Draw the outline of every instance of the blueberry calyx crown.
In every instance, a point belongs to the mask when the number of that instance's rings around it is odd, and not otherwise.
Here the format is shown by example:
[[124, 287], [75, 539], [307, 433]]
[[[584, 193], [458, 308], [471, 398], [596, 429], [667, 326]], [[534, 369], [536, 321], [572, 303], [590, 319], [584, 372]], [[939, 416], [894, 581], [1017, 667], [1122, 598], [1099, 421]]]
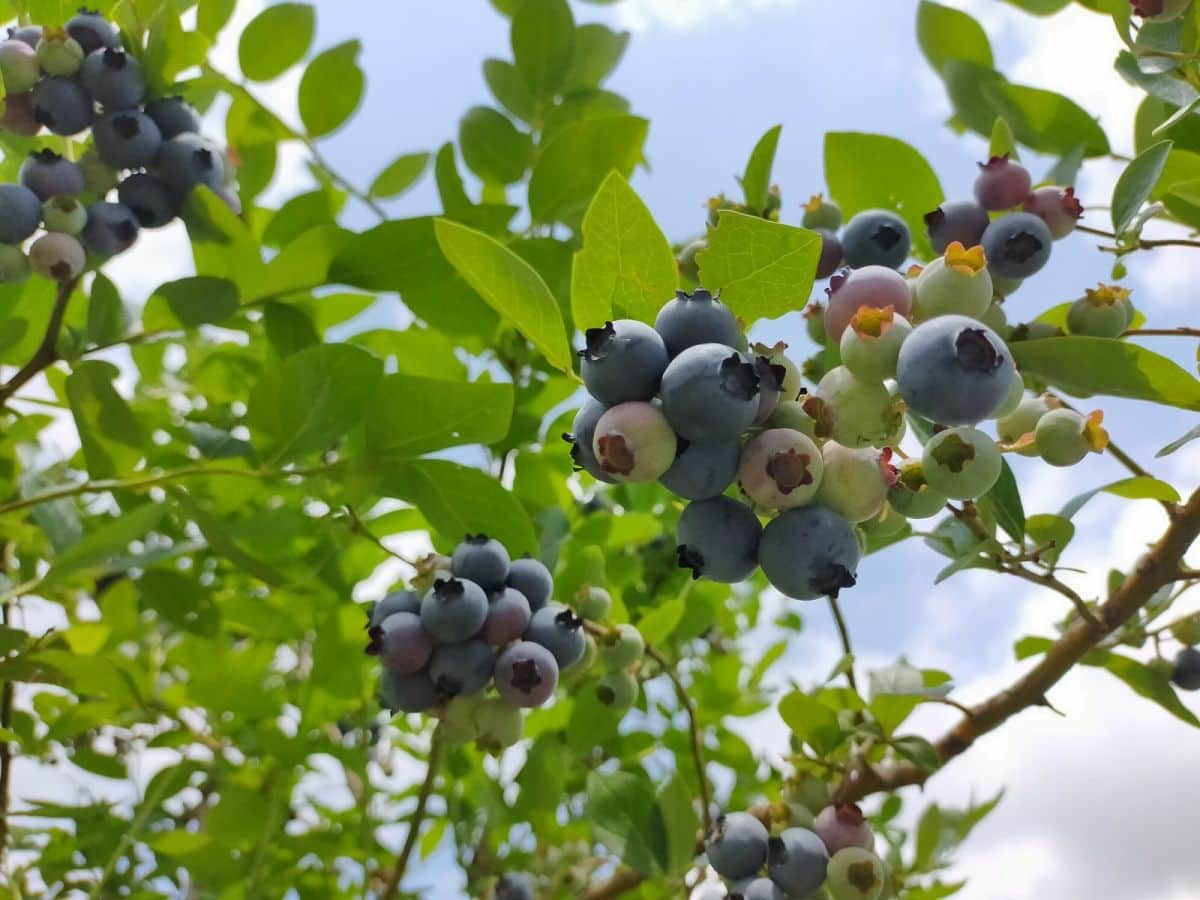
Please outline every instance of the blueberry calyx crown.
[[1067, 187], [1061, 192], [1060, 197], [1064, 210], [1076, 220], [1082, 218], [1084, 210], [1082, 204], [1076, 196], [1074, 187]]
[[853, 827], [860, 827], [864, 823], [865, 818], [860, 807], [854, 803], [840, 803], [835, 806], [835, 815], [839, 822], [845, 825]]
[[583, 626], [584, 620], [580, 617], [572, 610], [568, 608], [563, 610], [556, 614], [554, 619], [556, 627], [568, 632], [574, 632]]
[[826, 563], [816, 569], [809, 582], [812, 590], [836, 600], [841, 589], [855, 586], [857, 577], [843, 565], [835, 563]]
[[116, 71], [124, 69], [128, 64], [128, 57], [124, 50], [120, 49], [106, 48], [103, 53], [102, 59], [106, 68]]
[[606, 472], [628, 476], [633, 470], [636, 464], [635, 455], [623, 435], [602, 435], [597, 442], [601, 458], [601, 467]]
[[597, 362], [606, 358], [611, 351], [615, 338], [615, 329], [611, 321], [606, 321], [602, 328], [590, 328], [585, 331], [585, 347], [578, 351], [579, 356], [591, 362]]
[[890, 250], [899, 244], [905, 238], [901, 231], [889, 224], [880, 224], [869, 237], [869, 240], [882, 250], [886, 251]]
[[799, 452], [793, 448], [773, 453], [766, 463], [766, 472], [774, 481], [781, 494], [787, 495], [797, 488], [812, 483], [813, 479], [810, 468], [811, 456]]
[[1043, 241], [1036, 235], [1025, 229], [1021, 229], [1007, 238], [1004, 243], [1004, 256], [1019, 263], [1024, 263], [1043, 250]]
[[939, 207], [923, 215], [923, 220], [926, 225], [928, 230], [932, 231], [940, 227], [945, 220], [946, 215], [943, 209]]
[[464, 536], [464, 543], [465, 543], [475, 546], [481, 546], [485, 545], [490, 541], [490, 537], [485, 533], [469, 534], [469, 533]]
[[705, 562], [702, 553], [685, 544], [676, 547], [677, 563], [678, 567], [691, 570], [693, 580], [697, 580], [701, 577]]
[[840, 289], [850, 276], [851, 272], [850, 267], [844, 267], [830, 277], [828, 286], [826, 288], [826, 293], [830, 298]]
[[583, 452], [575, 435], [569, 432], [562, 432], [561, 439], [571, 445], [569, 453], [573, 463], [573, 471], [583, 471]]
[[57, 163], [63, 159], [62, 155], [49, 148], [43, 148], [29, 153], [29, 158], [38, 163], [47, 165]]
[[1009, 154], [990, 156], [986, 162], [976, 164], [981, 170], [988, 171], [1006, 168], [1010, 163], [1010, 159]]
[[714, 293], [702, 287], [699, 287], [691, 293], [681, 290], [676, 290], [676, 298], [683, 302], [720, 303], [720, 290]]
[[787, 373], [786, 367], [772, 362], [768, 357], [760, 355], [755, 358], [754, 364], [756, 373], [760, 380], [760, 389], [777, 392], [781, 390]]
[[451, 602], [462, 598], [465, 592], [465, 588], [463, 584], [459, 579], [453, 578], [440, 578], [435, 581], [433, 590], [435, 598], [439, 601], [444, 602]]
[[525, 694], [530, 694], [542, 684], [544, 679], [536, 660], [530, 659], [523, 659], [513, 662], [512, 671], [511, 685]]
[[719, 372], [722, 390], [727, 393], [739, 399], [746, 401], [751, 400], [758, 395], [760, 388], [760, 379], [753, 364], [744, 361], [739, 353], [733, 352], [721, 362]]
[[140, 125], [136, 117], [130, 114], [122, 114], [114, 117], [113, 122], [114, 131], [121, 137], [128, 140], [137, 137], [141, 130]]
[[970, 327], [961, 329], [955, 338], [955, 359], [965, 371], [987, 373], [997, 370], [1003, 363], [1003, 357], [983, 329]]

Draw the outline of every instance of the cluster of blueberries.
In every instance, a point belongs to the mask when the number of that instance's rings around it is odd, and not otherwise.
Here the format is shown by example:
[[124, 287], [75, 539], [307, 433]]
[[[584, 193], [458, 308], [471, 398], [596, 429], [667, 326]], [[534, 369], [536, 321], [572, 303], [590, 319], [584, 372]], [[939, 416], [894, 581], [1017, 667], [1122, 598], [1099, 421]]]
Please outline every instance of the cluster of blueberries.
[[874, 834], [856, 804], [831, 804], [821, 809], [805, 828], [790, 824], [773, 836], [763, 822], [750, 812], [735, 812], [717, 817], [705, 842], [709, 865], [727, 882], [727, 896], [733, 900], [783, 900], [807, 898], [823, 888], [835, 900], [878, 900], [885, 888], [886, 872], [883, 861], [873, 852]]
[[[93, 11], [81, 10], [62, 28], [23, 27], [10, 29], [8, 38], [0, 42], [0, 71], [6, 91], [0, 128], [28, 138], [45, 131], [68, 138], [90, 130], [92, 146], [75, 162], [48, 148], [33, 151], [19, 169], [19, 184], [0, 185], [0, 282], [20, 282], [32, 271], [63, 283], [79, 276], [88, 264], [88, 255], [102, 261], [126, 250], [135, 242], [140, 229], [162, 227], [177, 217], [189, 193], [200, 184], [209, 187], [237, 210], [239, 202], [230, 182], [232, 171], [220, 149], [199, 135], [199, 114], [178, 96], [148, 99], [146, 76], [137, 58], [123, 49], [120, 33], [114, 25]], [[45, 232], [23, 248], [41, 227]], [[115, 187], [116, 201], [108, 199]]]

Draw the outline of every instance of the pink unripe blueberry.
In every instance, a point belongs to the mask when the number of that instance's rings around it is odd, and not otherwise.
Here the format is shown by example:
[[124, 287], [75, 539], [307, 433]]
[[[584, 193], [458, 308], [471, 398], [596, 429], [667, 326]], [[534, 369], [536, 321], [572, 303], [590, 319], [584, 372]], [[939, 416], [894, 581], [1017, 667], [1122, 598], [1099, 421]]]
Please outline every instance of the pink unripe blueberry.
[[804, 505], [812, 501], [820, 485], [823, 471], [823, 462], [819, 448], [810, 438], [801, 432], [791, 429], [775, 428], [764, 431], [749, 441], [743, 449], [738, 475], [741, 488], [755, 504], [770, 508], [789, 508]]
[[839, 341], [850, 320], [863, 305], [882, 309], [891, 306], [897, 314], [908, 317], [911, 306], [911, 295], [905, 278], [897, 272], [882, 266], [870, 265], [851, 271], [846, 270], [832, 276], [828, 290], [829, 298], [825, 314], [826, 332], [830, 340]]
[[815, 819], [813, 829], [821, 839], [831, 856], [848, 847], [859, 847], [870, 850], [874, 844], [873, 832], [867, 823], [861, 809], [854, 803], [828, 805], [818, 813]]
[[15, 94], [22, 94], [31, 91], [42, 75], [35, 50], [23, 41], [9, 39], [0, 41], [0, 71], [6, 91]]
[[1055, 240], [1061, 239], [1075, 230], [1078, 220], [1083, 216], [1083, 207], [1075, 195], [1073, 187], [1062, 188], [1054, 186], [1046, 186], [1035, 190], [1024, 200], [1024, 210], [1036, 215], [1045, 222]]
[[980, 171], [974, 185], [975, 197], [982, 206], [990, 211], [1001, 211], [1010, 209], [1021, 205], [1029, 194], [1032, 184], [1030, 173], [1018, 163], [1011, 160], [1007, 155], [991, 157], [986, 163], [979, 164]]
[[822, 449], [824, 468], [816, 500], [853, 524], [875, 517], [881, 511], [887, 499], [889, 489], [896, 479], [896, 470], [891, 464], [891, 451], [871, 448], [855, 449], [846, 447], [834, 441], [827, 441]]
[[593, 450], [602, 470], [617, 481], [630, 482], [652, 481], [664, 474], [674, 461], [677, 448], [677, 437], [659, 408], [647, 402], [633, 401], [616, 405], [604, 413], [597, 423], [593, 440]]

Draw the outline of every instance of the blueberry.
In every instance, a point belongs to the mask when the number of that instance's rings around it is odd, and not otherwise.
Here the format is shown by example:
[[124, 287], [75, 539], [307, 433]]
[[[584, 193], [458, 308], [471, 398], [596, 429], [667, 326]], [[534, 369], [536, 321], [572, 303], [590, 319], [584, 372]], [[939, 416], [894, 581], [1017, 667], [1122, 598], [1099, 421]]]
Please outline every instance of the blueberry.
[[699, 253], [707, 249], [707, 240], [699, 239], [688, 244], [682, 248], [677, 259], [677, 267], [681, 276], [692, 283], [698, 283], [700, 279], [697, 257]]
[[760, 380], [753, 363], [741, 354], [725, 345], [710, 343], [690, 347], [672, 360], [662, 377], [662, 403], [665, 417], [677, 434], [687, 440], [700, 443], [720, 443], [736, 438], [753, 423], [759, 404]]
[[1036, 449], [1041, 458], [1051, 465], [1060, 467], [1074, 465], [1086, 457], [1089, 452], [1101, 453], [1108, 443], [1108, 433], [1100, 426], [1101, 414], [1095, 413], [1086, 417], [1078, 412], [1066, 408], [1050, 410], [1038, 419], [1034, 432]]
[[19, 174], [21, 184], [33, 191], [42, 202], [53, 196], [77, 196], [83, 192], [85, 185], [83, 172], [77, 164], [66, 159], [52, 150], [44, 149], [30, 153], [29, 157], [22, 163]]
[[993, 221], [985, 232], [982, 242], [992, 276], [1008, 279], [1025, 279], [1041, 270], [1049, 259], [1053, 240], [1048, 227], [1038, 216], [1024, 211], [1005, 215]]
[[4, 244], [0, 243], [0, 284], [18, 284], [27, 280], [31, 271], [29, 260], [19, 245]]
[[33, 270], [47, 278], [64, 283], [76, 278], [82, 273], [86, 265], [86, 255], [83, 247], [77, 238], [71, 235], [53, 232], [44, 234], [35, 240], [29, 249], [29, 261]]
[[680, 352], [695, 345], [709, 343], [725, 344], [730, 347], [736, 346], [741, 338], [741, 331], [736, 318], [730, 309], [720, 302], [719, 296], [701, 288], [690, 294], [681, 290], [661, 308], [656, 318], [654, 328], [662, 338], [671, 359], [678, 356]]
[[62, 31], [45, 35], [36, 46], [38, 62], [43, 72], [48, 75], [69, 77], [75, 75], [79, 70], [85, 57], [84, 51], [78, 42]]
[[504, 586], [510, 570], [510, 557], [504, 545], [498, 541], [484, 534], [469, 535], [453, 551], [451, 567], [453, 573], [456, 577], [472, 581], [486, 591], [496, 590]]
[[596, 686], [596, 695], [601, 704], [618, 712], [623, 712], [629, 709], [636, 703], [640, 690], [637, 679], [629, 672], [624, 670], [617, 670], [606, 673], [599, 681]]
[[109, 113], [97, 119], [93, 126], [93, 139], [97, 152], [104, 162], [115, 169], [130, 169], [147, 167], [154, 162], [163, 143], [157, 127], [150, 118], [139, 111], [132, 110]]
[[1171, 680], [1178, 688], [1188, 691], [1195, 691], [1200, 690], [1200, 651], [1192, 647], [1186, 647], [1180, 651], [1175, 660], [1174, 667], [1171, 674]]
[[385, 669], [381, 675], [380, 690], [380, 701], [382, 706], [392, 712], [415, 713], [424, 712], [436, 706], [439, 701], [438, 692], [427, 670], [408, 675], [402, 675]]
[[802, 226], [808, 229], [835, 232], [841, 227], [843, 219], [842, 212], [838, 204], [831, 200], [827, 200], [820, 194], [815, 194], [803, 205]]
[[494, 677], [497, 690], [506, 701], [516, 707], [529, 708], [541, 706], [553, 696], [558, 681], [559, 667], [553, 654], [542, 645], [529, 641], [518, 641], [502, 651], [497, 659]]
[[16, 94], [29, 92], [38, 83], [41, 73], [36, 52], [25, 42], [13, 39], [0, 41], [0, 72], [6, 91]]
[[525, 873], [507, 873], [497, 882], [494, 893], [494, 900], [535, 900], [536, 894], [533, 880], [531, 876]]
[[813, 342], [819, 346], [825, 345], [828, 341], [828, 335], [825, 320], [825, 308], [823, 304], [817, 301], [807, 303], [803, 311], [806, 331]]
[[801, 828], [787, 828], [780, 835], [769, 839], [767, 858], [768, 876], [782, 890], [790, 896], [800, 897], [818, 889], [825, 880], [828, 866], [828, 854], [821, 840], [814, 832]]
[[553, 654], [560, 670], [568, 668], [583, 657], [586, 643], [583, 621], [574, 611], [562, 604], [552, 603], [535, 612], [524, 635], [525, 640], [545, 647]]
[[843, 364], [857, 379], [878, 382], [895, 376], [900, 348], [913, 329], [906, 319], [889, 308], [881, 310], [871, 307], [860, 307], [859, 311], [853, 316], [842, 335], [839, 348]]
[[878, 900], [883, 893], [886, 875], [882, 861], [868, 849], [852, 846], [838, 851], [831, 856], [827, 874], [826, 888], [835, 900]]
[[585, 471], [598, 480], [615, 484], [615, 478], [603, 470], [593, 448], [595, 429], [599, 420], [609, 407], [589, 396], [577, 413], [573, 423], [571, 432], [562, 434], [563, 439], [571, 444], [571, 454], [575, 469]]
[[911, 295], [908, 283], [902, 275], [889, 268], [878, 266], [867, 266], [853, 271], [847, 270], [833, 276], [827, 289], [829, 297], [825, 312], [825, 331], [829, 339], [838, 342], [852, 317], [864, 306], [880, 309], [891, 307], [895, 313], [907, 317], [911, 308]]
[[655, 394], [668, 361], [668, 352], [662, 337], [651, 327], [635, 320], [624, 319], [605, 323], [604, 327], [587, 329], [585, 333], [586, 347], [579, 351], [583, 381], [592, 397], [607, 404], [649, 400]]
[[498, 753], [518, 742], [522, 737], [524, 725], [524, 718], [520, 710], [500, 697], [490, 697], [477, 702], [474, 712], [474, 720], [477, 731], [476, 742], [479, 747], [487, 752]]
[[78, 164], [84, 176], [85, 182], [85, 192], [90, 195], [101, 196], [107, 195], [111, 189], [116, 188], [119, 180], [119, 173], [103, 162], [93, 148], [86, 151], [79, 159]]
[[927, 441], [922, 456], [922, 469], [927, 483], [944, 496], [961, 500], [976, 499], [989, 491], [999, 477], [1002, 467], [1002, 457], [994, 442], [983, 432], [968, 426], [958, 426], [938, 432]]
[[503, 646], [522, 637], [530, 622], [532, 613], [527, 598], [518, 589], [506, 587], [495, 592], [490, 596], [488, 610], [483, 631], [486, 641], [494, 646]]
[[805, 410], [802, 401], [782, 401], [773, 413], [766, 424], [771, 428], [785, 428], [799, 431], [811, 438], [815, 438], [816, 428], [816, 422]]
[[745, 879], [730, 885], [727, 896], [731, 900], [788, 900], [789, 896], [774, 884], [768, 877], [758, 877], [751, 879]]
[[742, 812], [734, 812], [717, 816], [706, 838], [706, 851], [709, 863], [718, 874], [727, 879], [740, 879], [753, 877], [762, 867], [767, 858], [769, 834], [762, 822], [751, 814]]
[[0, 243], [17, 245], [32, 235], [42, 222], [42, 210], [41, 203], [36, 194], [26, 186], [11, 184], [0, 184]]
[[1016, 411], [1025, 396], [1025, 383], [1019, 372], [1014, 371], [1006, 397], [992, 414], [994, 418], [999, 419]]
[[157, 125], [165, 141], [182, 134], [199, 132], [201, 123], [199, 114], [194, 107], [178, 96], [154, 99], [145, 104], [144, 111]]
[[483, 589], [473, 581], [458, 578], [438, 579], [422, 600], [420, 616], [425, 629], [438, 640], [450, 643], [464, 641], [475, 635], [483, 626], [487, 616], [487, 597]]
[[121, 46], [120, 35], [116, 27], [105, 19], [97, 12], [82, 9], [66, 23], [66, 32], [81, 45], [85, 53], [89, 54], [102, 47], [116, 49]]
[[402, 674], [412, 674], [422, 669], [429, 662], [434, 646], [432, 637], [426, 632], [418, 615], [412, 612], [403, 611], [392, 613], [378, 625], [369, 630], [370, 642], [367, 647], [368, 654], [379, 656], [384, 668]]
[[908, 226], [901, 217], [889, 210], [874, 209], [858, 213], [850, 219], [841, 235], [841, 241], [844, 258], [849, 266], [856, 269], [872, 265], [877, 265], [892, 269], [898, 269], [908, 257], [911, 247], [911, 236]]
[[1024, 210], [1037, 216], [1045, 222], [1053, 238], [1059, 240], [1074, 231], [1079, 220], [1083, 214], [1083, 207], [1076, 197], [1072, 187], [1062, 188], [1054, 186], [1048, 186], [1035, 189], [1024, 201]]
[[858, 847], [870, 850], [874, 845], [874, 837], [870, 827], [867, 823], [860, 807], [853, 803], [830, 804], [823, 808], [815, 818], [813, 830], [821, 839], [830, 855], [836, 854], [840, 850], [847, 847]]
[[1029, 171], [1018, 163], [1005, 156], [992, 156], [987, 162], [979, 164], [979, 172], [974, 184], [974, 195], [979, 204], [989, 211], [1003, 211], [1022, 205], [1030, 192], [1032, 181]]
[[830, 439], [822, 447], [824, 470], [816, 500], [852, 523], [865, 521], [877, 515], [886, 502], [888, 492], [896, 477], [896, 470], [890, 465], [891, 451], [871, 448], [850, 448]]
[[1096, 289], [1087, 289], [1085, 295], [1070, 306], [1067, 317], [1067, 328], [1071, 334], [1113, 338], [1120, 336], [1131, 324], [1135, 311], [1129, 300], [1129, 291], [1115, 286], [1101, 285]]
[[679, 519], [676, 532], [678, 565], [690, 569], [695, 579], [702, 577], [725, 583], [735, 583], [747, 579], [756, 568], [758, 549], [762, 526], [754, 512], [744, 504], [725, 496], [720, 496], [709, 499], [694, 501], [685, 508]]
[[25, 136], [34, 136], [41, 130], [41, 125], [36, 118], [33, 107], [31, 94], [25, 94], [10, 94], [0, 100], [0, 104], [3, 108], [3, 114], [0, 118], [0, 127], [14, 134]]
[[822, 241], [821, 250], [816, 269], [816, 278], [823, 279], [832, 276], [842, 264], [844, 255], [841, 241], [833, 231], [821, 229], [816, 230]]
[[1003, 338], [1009, 331], [1008, 327], [1007, 316], [1004, 310], [1002, 303], [994, 299], [979, 319], [996, 333]]
[[89, 53], [82, 63], [79, 77], [84, 88], [94, 100], [107, 109], [118, 110], [129, 110], [139, 105], [145, 96], [146, 86], [145, 75], [139, 62], [121, 49], [103, 48]]
[[707, 499], [722, 494], [735, 479], [741, 454], [741, 442], [737, 438], [723, 443], [713, 444], [703, 444], [680, 442], [680, 449], [672, 465], [659, 479], [661, 484], [676, 495], [689, 500]]
[[895, 483], [889, 488], [888, 503], [894, 510], [907, 518], [914, 519], [928, 518], [938, 514], [944, 509], [947, 498], [929, 485], [924, 476], [922, 464], [918, 461], [909, 461], [901, 466]]
[[596, 622], [604, 621], [611, 612], [613, 601], [610, 593], [603, 588], [591, 585], [583, 585], [576, 596], [576, 602], [580, 615], [586, 620]]
[[759, 562], [769, 582], [782, 593], [795, 599], [807, 600], [826, 595], [836, 597], [841, 589], [854, 586], [860, 550], [853, 526], [842, 517], [824, 506], [812, 506], [783, 511], [764, 528], [759, 548]]
[[983, 250], [978, 246], [968, 249], [958, 242], [952, 242], [944, 254], [924, 267], [914, 284], [912, 315], [915, 321], [922, 322], [942, 315], [953, 314], [981, 318], [993, 302], [993, 287]]
[[82, 233], [83, 240], [88, 250], [100, 258], [108, 258], [125, 251], [136, 242], [139, 230], [137, 219], [129, 208], [120, 203], [98, 202], [88, 208], [88, 221]]
[[35, 49], [42, 38], [43, 34], [42, 26], [32, 25], [25, 26], [11, 27], [7, 28], [7, 38], [13, 40], [17, 40], [25, 43]]
[[372, 604], [368, 611], [368, 619], [367, 626], [368, 630], [382, 624], [384, 620], [395, 613], [404, 612], [420, 615], [421, 599], [416, 591], [405, 589], [389, 592], [379, 602]]
[[828, 371], [819, 382], [815, 392], [804, 402], [804, 408], [816, 421], [817, 432], [820, 436], [829, 437], [849, 447], [883, 446], [895, 442], [903, 425], [903, 410], [880, 381], [859, 380], [846, 366], [836, 366]]
[[789, 373], [783, 365], [772, 363], [769, 357], [760, 355], [753, 358], [755, 371], [759, 378], [759, 400], [753, 424], [760, 425], [770, 418], [783, 396], [784, 384]]
[[910, 408], [934, 422], [945, 425], [973, 424], [992, 416], [1007, 396], [1015, 371], [1008, 348], [995, 333], [978, 321], [957, 315], [946, 315], [919, 325], [901, 347], [897, 368], [897, 378], [901, 394]]
[[527, 555], [511, 561], [506, 584], [520, 592], [525, 598], [531, 611], [535, 612], [545, 606], [551, 598], [554, 587], [553, 577], [547, 567], [541, 561]]
[[1200, 645], [1200, 611], [1176, 621], [1170, 626], [1170, 631], [1173, 637], [1185, 646], [1193, 646]]
[[663, 475], [674, 464], [677, 448], [677, 440], [675, 432], [662, 411], [657, 406], [641, 401], [630, 401], [613, 406], [602, 415], [595, 428], [592, 449], [602, 471], [616, 482], [639, 482], [652, 481]]
[[741, 455], [738, 476], [742, 491], [758, 506], [779, 509], [801, 506], [812, 501], [819, 487], [823, 472], [823, 463], [820, 450], [811, 439], [800, 431], [788, 429], [767, 429], [746, 443]]
[[157, 173], [176, 195], [177, 200], [183, 201], [197, 185], [203, 185], [216, 192], [222, 190], [225, 174], [225, 163], [221, 152], [210, 142], [195, 134], [184, 133], [167, 140], [162, 144], [157, 161]]
[[36, 121], [55, 134], [63, 136], [75, 135], [91, 126], [94, 116], [93, 101], [74, 79], [59, 77], [43, 78], [33, 89], [31, 95], [33, 114]]
[[979, 245], [983, 235], [991, 220], [986, 209], [976, 201], [947, 201], [924, 216], [927, 234], [935, 252], [941, 255], [951, 243], [956, 241], [968, 248]]
[[993, 271], [989, 270], [992, 278], [994, 297], [1001, 299], [1005, 299], [1011, 296], [1020, 288], [1025, 279], [1017, 278], [1003, 278], [999, 276]]
[[495, 657], [492, 649], [484, 640], [475, 639], [456, 643], [440, 644], [434, 651], [429, 667], [429, 674], [441, 696], [448, 697], [477, 694], [483, 690], [492, 678], [495, 662]]
[[[780, 394], [777, 402], [796, 400], [804, 391], [800, 369], [785, 353], [789, 346], [781, 341], [772, 346], [757, 342], [751, 349], [755, 357], [755, 367], [761, 382], [766, 379], [765, 383], [760, 383], [760, 393], [778, 388]], [[763, 405], [760, 401], [759, 413], [756, 417], [756, 421], [760, 420]], [[770, 368], [770, 379], [766, 378], [766, 367]], [[810, 307], [821, 304], [810, 304]]]
[[645, 648], [644, 638], [634, 624], [622, 623], [616, 626], [607, 634], [600, 638], [599, 653], [605, 664], [610, 670], [621, 670], [631, 666], [642, 658]]
[[131, 210], [143, 228], [157, 228], [167, 225], [178, 216], [178, 204], [174, 195], [163, 181], [150, 173], [138, 172], [127, 176], [118, 186], [118, 200]]

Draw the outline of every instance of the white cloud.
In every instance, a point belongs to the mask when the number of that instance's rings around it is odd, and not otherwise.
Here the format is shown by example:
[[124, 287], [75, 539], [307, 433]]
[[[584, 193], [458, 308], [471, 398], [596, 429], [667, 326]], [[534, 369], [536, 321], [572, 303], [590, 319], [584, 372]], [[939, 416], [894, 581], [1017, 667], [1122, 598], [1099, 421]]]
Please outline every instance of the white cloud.
[[628, 0], [617, 7], [618, 18], [622, 25], [636, 31], [659, 27], [680, 30], [690, 29], [717, 18], [743, 20], [761, 10], [794, 5], [797, 0]]

